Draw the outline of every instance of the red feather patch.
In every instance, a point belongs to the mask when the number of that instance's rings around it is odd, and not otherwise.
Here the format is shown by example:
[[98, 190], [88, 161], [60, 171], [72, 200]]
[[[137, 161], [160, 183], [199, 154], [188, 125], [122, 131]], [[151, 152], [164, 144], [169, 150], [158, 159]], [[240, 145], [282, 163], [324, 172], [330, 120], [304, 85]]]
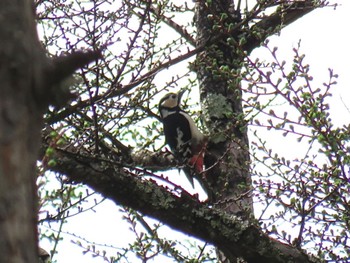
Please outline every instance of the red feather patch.
[[198, 154], [194, 154], [190, 160], [189, 159], [189, 163], [188, 161], [189, 166], [193, 167], [196, 173], [202, 173], [204, 169], [204, 159], [206, 147], [206, 143], [205, 143], [198, 152]]

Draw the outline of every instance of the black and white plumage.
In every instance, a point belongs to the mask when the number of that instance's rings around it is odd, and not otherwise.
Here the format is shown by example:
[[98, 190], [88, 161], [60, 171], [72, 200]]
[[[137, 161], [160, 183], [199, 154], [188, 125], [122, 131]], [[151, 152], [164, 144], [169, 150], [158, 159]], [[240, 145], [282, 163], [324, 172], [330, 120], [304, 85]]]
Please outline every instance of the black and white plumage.
[[180, 93], [169, 93], [160, 100], [159, 107], [160, 116], [163, 123], [166, 142], [170, 147], [176, 158], [185, 165], [184, 171], [192, 186], [194, 186], [193, 177], [196, 177], [202, 185], [202, 180], [197, 175], [203, 172], [205, 147], [206, 143], [206, 138], [199, 130], [192, 118], [184, 111], [180, 108], [181, 97], [183, 93], [179, 92]]

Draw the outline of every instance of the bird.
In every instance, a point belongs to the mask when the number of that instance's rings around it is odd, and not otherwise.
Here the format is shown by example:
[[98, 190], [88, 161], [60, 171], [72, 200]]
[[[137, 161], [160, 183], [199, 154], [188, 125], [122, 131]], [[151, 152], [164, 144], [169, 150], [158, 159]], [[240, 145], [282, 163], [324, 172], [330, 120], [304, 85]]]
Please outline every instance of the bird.
[[181, 107], [181, 98], [184, 92], [183, 90], [177, 93], [168, 93], [159, 101], [159, 108], [160, 118], [163, 124], [163, 129], [165, 137], [165, 140], [177, 160], [184, 165], [184, 173], [194, 189], [194, 177], [199, 182], [203, 189], [207, 192], [207, 187], [202, 177], [204, 174], [204, 158], [207, 139], [205, 135], [199, 130], [194, 121]]

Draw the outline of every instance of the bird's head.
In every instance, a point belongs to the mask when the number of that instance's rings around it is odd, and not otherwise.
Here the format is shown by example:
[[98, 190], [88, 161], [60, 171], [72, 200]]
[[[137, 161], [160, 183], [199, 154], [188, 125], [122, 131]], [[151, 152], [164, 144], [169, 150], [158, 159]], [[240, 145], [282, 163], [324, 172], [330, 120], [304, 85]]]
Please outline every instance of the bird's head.
[[166, 108], [170, 109], [175, 108], [180, 106], [181, 98], [184, 92], [185, 91], [181, 91], [178, 93], [169, 93], [164, 96], [160, 101], [159, 104], [159, 108]]

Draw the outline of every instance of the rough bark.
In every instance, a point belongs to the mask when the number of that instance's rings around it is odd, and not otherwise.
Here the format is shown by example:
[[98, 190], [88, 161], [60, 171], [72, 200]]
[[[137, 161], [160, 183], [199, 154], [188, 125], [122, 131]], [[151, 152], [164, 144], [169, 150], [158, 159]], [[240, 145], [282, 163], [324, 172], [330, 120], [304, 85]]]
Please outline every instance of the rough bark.
[[[242, 107], [242, 93], [240, 85], [240, 69], [245, 56], [262, 43], [270, 35], [280, 31], [283, 27], [294, 21], [315, 8], [314, 1], [280, 2], [279, 4], [267, 1], [256, 8], [256, 13], [247, 14], [243, 19], [240, 8], [234, 5], [234, 1], [228, 0], [218, 0], [214, 1], [196, 1], [195, 21], [197, 28], [197, 47], [207, 45], [204, 51], [197, 56], [196, 68], [201, 94], [202, 109], [205, 115], [205, 123], [210, 132], [209, 137], [210, 141], [207, 155], [206, 164], [209, 168], [206, 173], [206, 178], [213, 189], [214, 203], [215, 207], [228, 213], [241, 214], [248, 218], [253, 218], [253, 212], [252, 199], [250, 193], [252, 185], [249, 170], [249, 144], [247, 134], [246, 124]], [[279, 5], [277, 11], [251, 26], [251, 20], [257, 13], [269, 5]], [[218, 254], [221, 262], [239, 262], [237, 258], [227, 260], [227, 251]], [[231, 72], [235, 72], [236, 78], [232, 78]]]
[[[221, 201], [228, 198], [235, 199], [243, 194], [245, 200], [240, 200], [241, 204], [232, 204], [231, 211], [247, 209], [248, 213], [252, 212], [251, 200], [248, 193], [251, 183], [249, 172], [249, 149], [246, 124], [242, 107], [242, 92], [240, 86], [240, 69], [245, 56], [262, 43], [271, 35], [278, 32], [284, 27], [313, 10], [317, 7], [314, 1], [304, 1], [272, 3], [265, 2], [266, 7], [280, 5], [276, 12], [262, 19], [248, 28], [248, 23], [252, 18], [249, 14], [243, 20], [240, 8], [234, 6], [233, 1], [227, 0], [219, 0], [209, 2], [201, 1], [196, 1], [195, 21], [197, 28], [197, 47], [207, 46], [197, 57], [196, 70], [200, 87], [202, 107], [205, 115], [205, 122], [210, 133], [209, 138], [211, 142], [208, 150], [209, 154], [207, 166], [211, 168], [206, 173], [216, 195], [216, 201]], [[232, 78], [232, 74], [225, 75], [225, 68], [232, 72], [236, 72], [236, 79]], [[233, 25], [230, 32], [227, 28], [229, 24]]]
[[[229, 76], [225, 77], [222, 73], [220, 68], [226, 66], [233, 70], [236, 70], [239, 75], [241, 57], [239, 51], [235, 45], [230, 45], [226, 40], [229, 36], [223, 33], [219, 26], [224, 27], [225, 21], [220, 21], [219, 18], [224, 12], [230, 14], [230, 22], [236, 24], [241, 20], [238, 12], [235, 12], [234, 7], [230, 1], [214, 1], [209, 5], [203, 2], [197, 2], [196, 9], [197, 41], [198, 47], [204, 44], [208, 39], [212, 39], [206, 49], [197, 58], [197, 74], [200, 86], [202, 106], [205, 113], [205, 121], [209, 131], [210, 131], [209, 138], [211, 142], [208, 151], [213, 160], [208, 160], [206, 164], [211, 167], [206, 173], [214, 191], [215, 201], [222, 201], [228, 198], [235, 199], [242, 194], [249, 191], [250, 185], [248, 143], [246, 130], [244, 120], [242, 119], [243, 113], [241, 99], [242, 94], [239, 81], [233, 79]], [[229, 205], [224, 210], [232, 212], [242, 211], [244, 207], [251, 208], [249, 204], [248, 197], [246, 206], [237, 204], [234, 202]], [[235, 39], [238, 43], [239, 30], [235, 30]]]
[[[226, 21], [220, 21], [219, 17], [224, 13], [229, 14], [230, 22], [236, 24], [240, 22], [239, 12], [235, 11], [231, 1], [214, 1], [210, 4], [199, 1], [196, 6], [197, 46], [201, 46], [210, 39], [210, 43], [204, 52], [197, 56], [197, 75], [200, 86], [202, 107], [205, 114], [205, 120], [207, 127], [210, 132], [209, 137], [210, 141], [206, 158], [206, 166], [210, 167], [206, 173], [206, 178], [211, 186], [213, 199], [216, 207], [223, 211], [234, 214], [241, 212], [245, 214], [245, 218], [253, 216], [252, 199], [249, 194], [251, 183], [249, 172], [249, 166], [248, 139], [244, 121], [242, 118], [243, 114], [241, 99], [242, 94], [239, 81], [227, 77], [219, 71], [223, 65], [239, 72], [241, 58], [235, 46], [227, 43], [228, 35], [224, 34], [220, 27], [224, 26]], [[237, 254], [232, 251], [224, 251], [220, 246], [217, 252], [219, 262], [238, 262]], [[238, 37], [234, 36], [234, 40], [238, 42]], [[219, 103], [222, 107], [216, 107]], [[240, 31], [236, 30], [237, 36]]]
[[[240, 215], [229, 213], [212, 207], [205, 203], [199, 202], [196, 197], [185, 194], [177, 195], [151, 181], [143, 181], [136, 175], [127, 170], [117, 166], [112, 167], [103, 161], [99, 161], [94, 158], [89, 158], [76, 152], [69, 152], [57, 149], [54, 158], [58, 161], [57, 165], [50, 169], [61, 174], [65, 174], [71, 183], [83, 183], [117, 204], [127, 206], [149, 216], [159, 220], [175, 229], [213, 244], [220, 248], [231, 261], [235, 256], [243, 257], [248, 263], [274, 263], [281, 262], [308, 263], [315, 262], [298, 249], [281, 243], [270, 238], [260, 230], [258, 226]], [[78, 151], [76, 148], [70, 147], [69, 151]]]
[[[38, 258], [37, 251], [37, 232], [36, 227], [37, 221], [35, 173], [35, 165], [40, 144], [40, 131], [42, 127], [42, 115], [44, 110], [52, 100], [53, 95], [61, 92], [54, 89], [59, 82], [78, 67], [84, 65], [94, 57], [96, 53], [84, 53], [83, 57], [89, 57], [83, 61], [77, 61], [76, 57], [67, 57], [65, 65], [58, 61], [47, 59], [37, 37], [32, 2], [28, 0], [1, 0], [0, 5], [0, 129], [0, 254], [0, 262], [12, 263], [37, 262]], [[63, 70], [68, 64], [72, 66], [67, 70]], [[53, 83], [51, 77], [55, 77]]]
[[0, 175], [0, 262], [12, 263], [16, 262], [35, 262], [37, 258], [36, 208], [35, 173], [36, 150], [40, 142], [39, 132], [41, 125], [41, 111], [35, 96], [41, 87], [41, 79], [40, 75], [44, 64], [43, 53], [36, 36], [33, 13], [29, 1], [21, 1], [3, 0], [0, 5], [0, 52], [1, 56], [0, 63]]

